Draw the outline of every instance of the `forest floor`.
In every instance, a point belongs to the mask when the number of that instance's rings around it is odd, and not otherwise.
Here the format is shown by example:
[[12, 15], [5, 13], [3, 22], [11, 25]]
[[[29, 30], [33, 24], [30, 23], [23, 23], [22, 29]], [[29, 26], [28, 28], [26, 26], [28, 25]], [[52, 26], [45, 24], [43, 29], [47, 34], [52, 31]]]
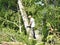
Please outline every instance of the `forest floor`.
[[[0, 45], [27, 45], [27, 43], [31, 43], [31, 41], [27, 41], [26, 37], [24, 37], [24, 35], [19, 37], [19, 36], [16, 35], [21, 35], [21, 34], [15, 32], [15, 30], [9, 30], [9, 29], [4, 28], [2, 30], [0, 30], [0, 42], [1, 44]], [[37, 38], [36, 41], [37, 41], [37, 43], [41, 43], [42, 41], [41, 40], [42, 40], [42, 38], [43, 37], [42, 34], [39, 34], [39, 31], [36, 30], [35, 33], [36, 33], [36, 38]], [[18, 40], [20, 39], [21, 40], [21, 42], [20, 41], [12, 42], [12, 41], [10, 41], [11, 39], [10, 38], [11, 38], [11, 34], [15, 35], [16, 38], [18, 37]], [[60, 40], [58, 40], [56, 41], [55, 45], [60, 45]], [[45, 45], [50, 45], [50, 44], [45, 44]], [[5, 41], [8, 41], [8, 42], [5, 42]], [[23, 41], [26, 41], [23, 43]], [[7, 35], [10, 34], [10, 35]], [[15, 39], [13, 38], [13, 39]], [[26, 42], [28, 42], [26, 43]], [[3, 34], [3, 35], [2, 34]], [[24, 40], [23, 39], [24, 39]], [[23, 40], [23, 41], [22, 40]]]
[[1, 44], [0, 45], [27, 45], [25, 43], [19, 42], [4, 42]]

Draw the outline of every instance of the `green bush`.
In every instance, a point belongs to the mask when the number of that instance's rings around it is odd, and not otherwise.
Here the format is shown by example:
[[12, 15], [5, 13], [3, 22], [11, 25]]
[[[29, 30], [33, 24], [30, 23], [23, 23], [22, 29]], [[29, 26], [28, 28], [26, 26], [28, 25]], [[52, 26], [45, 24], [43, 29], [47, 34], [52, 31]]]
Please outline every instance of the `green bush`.
[[[33, 39], [29, 40], [28, 37], [28, 35], [26, 35], [22, 32], [21, 34], [18, 30], [17, 33], [15, 30], [7, 28], [2, 28], [2, 30], [0, 30], [0, 43], [4, 42], [3, 41], [7, 42], [11, 42], [16, 41], [26, 43], [28, 45], [35, 45], [36, 43], [37, 42]], [[12, 39], [13, 39], [13, 40], [12, 41]]]

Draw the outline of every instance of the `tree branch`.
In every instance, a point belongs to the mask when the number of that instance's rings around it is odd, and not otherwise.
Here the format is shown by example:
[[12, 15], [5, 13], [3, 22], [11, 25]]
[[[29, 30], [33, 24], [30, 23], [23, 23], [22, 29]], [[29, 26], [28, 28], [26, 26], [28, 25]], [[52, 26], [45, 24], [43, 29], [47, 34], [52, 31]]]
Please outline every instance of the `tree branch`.
[[18, 27], [20, 26], [14, 22], [8, 20], [1, 17], [0, 18], [1, 19], [2, 19], [10, 23], [12, 23], [16, 25]]

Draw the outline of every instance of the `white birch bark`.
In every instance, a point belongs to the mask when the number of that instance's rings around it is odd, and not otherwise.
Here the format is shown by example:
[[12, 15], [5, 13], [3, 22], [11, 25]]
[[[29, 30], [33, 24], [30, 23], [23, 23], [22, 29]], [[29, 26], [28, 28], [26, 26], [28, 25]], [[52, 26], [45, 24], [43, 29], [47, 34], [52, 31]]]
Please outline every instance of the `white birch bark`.
[[25, 28], [27, 32], [27, 34], [29, 29], [27, 28], [28, 24], [28, 20], [27, 15], [24, 9], [24, 6], [22, 4], [22, 0], [18, 0], [18, 3], [21, 14], [24, 24]]

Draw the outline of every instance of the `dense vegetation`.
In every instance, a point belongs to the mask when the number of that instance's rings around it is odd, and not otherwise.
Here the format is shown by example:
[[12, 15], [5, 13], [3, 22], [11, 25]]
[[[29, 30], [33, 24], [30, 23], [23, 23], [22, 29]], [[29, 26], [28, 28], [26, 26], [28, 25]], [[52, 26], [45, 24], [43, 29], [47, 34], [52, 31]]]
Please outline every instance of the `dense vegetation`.
[[[39, 30], [42, 29], [42, 31], [44, 36], [44, 40], [47, 37], [47, 34], [50, 27], [50, 26], [53, 26], [54, 31], [55, 29], [57, 29], [57, 31], [59, 31], [60, 32], [60, 3], [59, 4], [60, 0], [24, 0], [22, 2], [28, 17], [28, 15], [32, 15], [35, 18], [35, 22], [36, 22], [36, 27], [35, 27], [35, 30]], [[10, 37], [12, 36], [15, 37], [17, 41], [20, 41], [25, 43], [27, 43], [28, 45], [33, 45], [33, 44], [28, 44], [28, 41], [25, 40], [28, 40], [28, 36], [24, 34], [26, 34], [25, 28], [24, 28], [24, 24], [23, 24], [22, 18], [20, 12], [19, 11], [18, 1], [17, 0], [0, 0], [0, 32], [1, 34], [0, 34], [0, 43], [1, 43], [1, 41], [12, 41]], [[20, 33], [19, 26], [22, 26], [21, 30], [22, 30], [22, 33]], [[22, 35], [24, 35], [23, 37]], [[30, 42], [31, 43], [32, 41]], [[12, 35], [10, 36], [10, 35]], [[6, 37], [4, 38], [4, 37]], [[5, 35], [6, 35], [6, 36]], [[33, 42], [34, 42], [34, 41]]]

